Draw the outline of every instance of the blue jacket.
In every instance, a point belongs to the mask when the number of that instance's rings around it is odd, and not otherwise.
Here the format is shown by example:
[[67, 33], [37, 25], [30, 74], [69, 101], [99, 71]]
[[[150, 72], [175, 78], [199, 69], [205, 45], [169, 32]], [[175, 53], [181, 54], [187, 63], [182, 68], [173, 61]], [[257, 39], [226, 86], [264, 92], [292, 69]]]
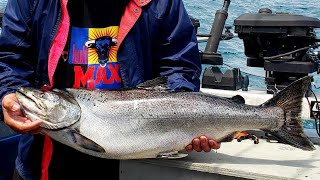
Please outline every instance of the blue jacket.
[[[182, 0], [131, 0], [128, 4], [121, 20], [119, 32], [119, 39], [118, 62], [120, 66], [121, 76], [124, 87], [133, 87], [145, 81], [161, 75], [167, 75], [170, 88], [174, 90], [185, 89], [183, 90], [199, 91], [201, 66], [194, 28], [183, 5]], [[0, 38], [0, 96], [1, 100], [7, 94], [15, 92], [18, 87], [23, 86], [29, 86], [40, 87], [44, 85], [54, 86], [53, 77], [56, 65], [66, 41], [66, 34], [68, 34], [69, 20], [66, 14], [66, 6], [67, 0], [9, 0], [4, 14], [2, 32]], [[32, 136], [24, 135], [21, 139], [16, 165], [19, 172], [24, 178], [31, 176], [28, 170], [28, 153], [32, 140]]]

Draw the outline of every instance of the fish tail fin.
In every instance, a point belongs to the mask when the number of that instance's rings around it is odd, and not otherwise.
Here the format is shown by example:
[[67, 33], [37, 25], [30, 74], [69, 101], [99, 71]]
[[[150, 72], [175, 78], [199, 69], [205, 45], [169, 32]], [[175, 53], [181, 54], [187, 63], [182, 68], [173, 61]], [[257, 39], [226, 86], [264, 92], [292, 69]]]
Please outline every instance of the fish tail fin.
[[312, 77], [308, 76], [300, 79], [294, 82], [281, 91], [277, 94], [271, 99], [260, 106], [265, 107], [272, 107], [276, 106], [281, 108], [284, 112], [284, 124], [278, 129], [268, 130], [264, 130], [271, 134], [277, 138], [281, 141], [289, 144], [293, 146], [301, 149], [310, 151], [315, 149], [314, 145], [303, 131], [302, 118], [301, 120], [302, 102], [304, 97], [312, 80]]

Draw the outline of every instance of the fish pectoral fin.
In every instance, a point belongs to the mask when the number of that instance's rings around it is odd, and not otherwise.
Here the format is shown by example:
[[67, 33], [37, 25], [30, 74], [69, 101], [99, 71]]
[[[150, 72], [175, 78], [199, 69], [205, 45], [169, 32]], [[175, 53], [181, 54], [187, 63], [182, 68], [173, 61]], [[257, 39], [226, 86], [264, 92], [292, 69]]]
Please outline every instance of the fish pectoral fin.
[[175, 151], [171, 152], [163, 152], [158, 154], [156, 158], [165, 159], [180, 159], [188, 156], [188, 154], [180, 153], [178, 151]]
[[235, 132], [231, 133], [220, 139], [219, 142], [229, 142], [233, 141], [236, 135], [237, 133], [238, 135], [238, 132]]
[[157, 77], [157, 78], [146, 81], [145, 82], [138, 85], [137, 88], [139, 89], [152, 90], [165, 91], [169, 91], [170, 89], [168, 85], [168, 77], [166, 76], [159, 76], [161, 77]]
[[85, 149], [100, 153], [104, 153], [105, 152], [104, 148], [103, 148], [99, 145], [93, 141], [86, 137], [80, 134], [78, 131], [69, 129], [68, 133], [72, 139], [72, 141], [80, 147]]

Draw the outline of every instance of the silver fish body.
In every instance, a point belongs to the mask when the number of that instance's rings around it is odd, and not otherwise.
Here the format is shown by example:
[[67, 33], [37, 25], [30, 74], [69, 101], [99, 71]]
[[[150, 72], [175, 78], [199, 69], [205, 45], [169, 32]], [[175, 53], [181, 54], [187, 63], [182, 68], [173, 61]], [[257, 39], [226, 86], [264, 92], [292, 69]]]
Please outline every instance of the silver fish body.
[[[274, 106], [271, 100], [264, 105], [256, 107], [234, 102], [232, 100], [202, 93], [186, 92], [172, 92], [142, 88], [129, 90], [119, 91], [110, 91], [67, 89], [65, 98], [72, 98], [67, 102], [75, 103], [79, 106], [67, 106], [61, 109], [74, 109], [67, 112], [72, 112], [74, 118], [71, 117], [65, 118], [66, 123], [65, 127], [61, 127], [61, 123], [56, 127], [52, 126], [52, 122], [51, 118], [47, 118], [51, 126], [46, 127], [46, 121], [44, 125], [45, 128], [43, 132], [54, 139], [85, 153], [102, 158], [117, 159], [131, 159], [154, 158], [163, 153], [177, 151], [181, 150], [190, 143], [193, 138], [204, 135], [222, 142], [231, 141], [236, 133], [243, 130], [260, 129], [276, 133], [285, 125], [288, 119], [286, 110], [278, 106]], [[26, 103], [28, 99], [18, 93], [22, 91], [24, 95], [31, 92], [40, 92], [24, 88], [19, 90], [17, 94], [19, 100], [23, 107], [31, 106]], [[307, 150], [313, 149], [312, 143], [303, 138], [304, 146], [299, 146], [300, 142], [291, 142], [295, 146]], [[25, 112], [28, 117], [35, 117], [34, 111], [30, 111], [30, 108], [24, 108]]]

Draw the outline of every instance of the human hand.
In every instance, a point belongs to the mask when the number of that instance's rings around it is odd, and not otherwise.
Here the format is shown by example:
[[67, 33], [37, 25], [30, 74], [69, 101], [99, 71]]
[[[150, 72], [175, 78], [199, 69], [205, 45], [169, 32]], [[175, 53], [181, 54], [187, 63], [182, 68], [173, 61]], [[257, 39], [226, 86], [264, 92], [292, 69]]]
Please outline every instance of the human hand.
[[25, 116], [21, 110], [21, 109], [15, 94], [13, 93], [5, 96], [2, 101], [2, 108], [4, 116], [4, 122], [11, 128], [18, 133], [27, 134], [35, 134], [40, 133], [41, 129], [40, 124], [41, 126], [42, 121], [38, 120], [33, 122]]
[[194, 150], [198, 152], [204, 151], [205, 152], [210, 152], [212, 148], [213, 149], [219, 149], [221, 144], [212, 139], [209, 139], [205, 136], [201, 136], [198, 138], [193, 139], [192, 143], [185, 147], [185, 150], [189, 152], [192, 152], [190, 151]]

